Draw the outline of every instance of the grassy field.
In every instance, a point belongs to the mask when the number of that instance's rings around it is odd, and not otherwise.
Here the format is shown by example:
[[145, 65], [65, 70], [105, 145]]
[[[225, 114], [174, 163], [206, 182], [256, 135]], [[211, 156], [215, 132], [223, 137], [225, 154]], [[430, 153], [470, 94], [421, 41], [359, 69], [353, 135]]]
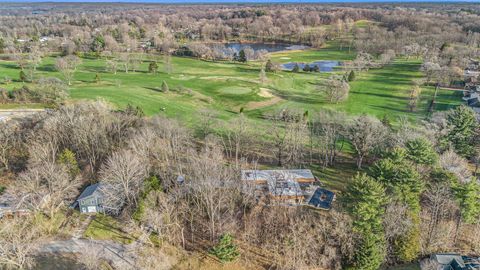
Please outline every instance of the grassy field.
[[[328, 104], [316, 85], [330, 75], [330, 73], [295, 73], [284, 71], [267, 74], [268, 82], [261, 84], [259, 80], [260, 62], [250, 62], [245, 64], [225, 62], [212, 62], [189, 58], [172, 57], [173, 71], [169, 74], [163, 72], [163, 65], [159, 60], [160, 72], [156, 74], [147, 73], [149, 61], [148, 56], [144, 56], [144, 61], [140, 67], [139, 71], [126, 73], [122, 71], [115, 74], [105, 72], [105, 59], [85, 59], [75, 75], [75, 79], [70, 89], [72, 100], [93, 99], [104, 99], [118, 108], [124, 107], [128, 104], [140, 106], [148, 116], [161, 112], [171, 117], [176, 117], [188, 123], [195, 122], [198, 110], [208, 108], [217, 111], [220, 119], [227, 119], [238, 113], [240, 108], [244, 108], [247, 114], [256, 120], [264, 113], [280, 108], [288, 107], [312, 111], [327, 108], [344, 111], [353, 115], [365, 113], [381, 117], [388, 115], [394, 122], [397, 115], [405, 115], [413, 120], [426, 115], [427, 105], [433, 94], [433, 89], [424, 87], [417, 112], [407, 112], [407, 100], [412, 81], [422, 76], [419, 70], [420, 60], [397, 59], [394, 63], [383, 68], [357, 74], [357, 80], [351, 83], [351, 92], [348, 100], [338, 104]], [[329, 45], [319, 50], [288, 51], [271, 54], [271, 60], [282, 63], [294, 61], [309, 62], [320, 60], [352, 60], [356, 54], [352, 51], [333, 45]], [[0, 86], [10, 90], [24, 84], [18, 81], [19, 70], [13, 62], [0, 61], [0, 77], [8, 76], [14, 79], [12, 83]], [[54, 68], [54, 57], [45, 57], [35, 77], [48, 76], [62, 77]], [[441, 92], [437, 109], [446, 109], [460, 103], [460, 98], [453, 93]], [[0, 108], [31, 107], [39, 108], [42, 104], [24, 105], [8, 105], [2, 104]], [[170, 89], [168, 93], [161, 92], [162, 81], [166, 81]], [[101, 82], [95, 82], [95, 76], [98, 72]]]
[[84, 237], [88, 239], [103, 240], [112, 240], [120, 243], [127, 244], [132, 243], [135, 239], [130, 235], [123, 231], [122, 226], [119, 221], [109, 216], [98, 214], [92, 221], [84, 233]]

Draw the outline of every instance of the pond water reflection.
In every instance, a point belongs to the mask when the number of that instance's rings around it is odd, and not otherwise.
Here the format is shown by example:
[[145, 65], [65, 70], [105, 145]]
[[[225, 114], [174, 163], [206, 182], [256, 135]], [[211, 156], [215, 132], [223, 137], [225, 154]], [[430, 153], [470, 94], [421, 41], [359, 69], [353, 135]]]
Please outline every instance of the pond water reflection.
[[288, 70], [292, 70], [296, 64], [298, 65], [300, 70], [302, 70], [305, 66], [307, 64], [311, 67], [318, 66], [320, 72], [331, 72], [335, 69], [334, 68], [342, 65], [341, 61], [325, 60], [323, 61], [317, 61], [309, 63], [291, 62], [283, 64], [282, 65], [283, 69]]

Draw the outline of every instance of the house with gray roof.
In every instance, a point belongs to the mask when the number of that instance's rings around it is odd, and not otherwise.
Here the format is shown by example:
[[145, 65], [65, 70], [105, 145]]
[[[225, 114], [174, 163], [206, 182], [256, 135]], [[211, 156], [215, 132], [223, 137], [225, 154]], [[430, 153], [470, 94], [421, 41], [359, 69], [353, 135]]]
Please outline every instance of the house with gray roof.
[[476, 270], [480, 269], [480, 262], [479, 258], [466, 256], [463, 256], [459, 254], [449, 253], [440, 253], [431, 255], [430, 259], [437, 264], [437, 269], [440, 270]]
[[96, 183], [85, 188], [85, 189], [80, 195], [74, 203], [73, 208], [78, 207], [81, 213], [104, 213], [103, 200], [104, 202], [104, 195], [101, 189], [101, 183]]
[[267, 197], [278, 203], [283, 203], [289, 205], [308, 205], [320, 209], [329, 210], [336, 195], [331, 191], [318, 187], [318, 181], [309, 169], [281, 169], [279, 170], [241, 170], [241, 178], [246, 186], [253, 186], [257, 197], [262, 197], [262, 195], [267, 195]]

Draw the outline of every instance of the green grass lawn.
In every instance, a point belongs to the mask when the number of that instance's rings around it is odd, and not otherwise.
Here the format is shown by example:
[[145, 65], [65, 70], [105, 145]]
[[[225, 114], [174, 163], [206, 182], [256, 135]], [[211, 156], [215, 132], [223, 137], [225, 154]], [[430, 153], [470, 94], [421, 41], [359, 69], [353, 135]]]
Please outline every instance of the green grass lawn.
[[85, 238], [99, 240], [110, 240], [125, 244], [129, 244], [135, 240], [134, 237], [123, 231], [122, 224], [113, 218], [107, 215], [97, 214], [88, 227], [85, 232], [84, 235]]
[[[204, 107], [216, 111], [220, 119], [228, 119], [237, 114], [242, 107], [248, 116], [258, 121], [264, 113], [286, 107], [312, 111], [328, 108], [344, 111], [352, 115], [367, 113], [378, 117], [389, 116], [393, 122], [400, 115], [404, 115], [413, 120], [426, 116], [427, 106], [433, 95], [433, 88], [424, 88], [418, 110], [414, 112], [407, 111], [408, 96], [412, 81], [423, 76], [419, 70], [420, 60], [397, 59], [394, 63], [383, 68], [357, 74], [357, 79], [351, 83], [350, 95], [347, 101], [337, 104], [328, 104], [316, 85], [332, 73], [294, 73], [287, 71], [280, 71], [276, 73], [267, 73], [268, 82], [261, 84], [259, 78], [260, 62], [239, 63], [206, 61], [190, 58], [172, 57], [173, 71], [169, 74], [163, 72], [163, 64], [159, 60], [160, 72], [156, 74], [147, 73], [149, 61], [146, 55], [139, 71], [126, 73], [120, 70], [115, 74], [105, 72], [105, 59], [84, 58], [82, 64], [76, 73], [75, 78], [70, 90], [72, 101], [88, 99], [103, 99], [120, 109], [128, 104], [141, 107], [148, 116], [162, 112], [171, 117], [175, 117], [187, 123], [195, 123], [198, 118], [198, 111]], [[333, 42], [321, 49], [317, 50], [290, 51], [271, 53], [271, 60], [282, 63], [296, 61], [310, 62], [320, 60], [352, 60], [356, 53], [346, 48], [341, 48]], [[21, 87], [23, 83], [18, 81], [19, 70], [13, 62], [0, 61], [0, 75], [12, 77], [14, 81], [8, 85], [0, 84], [1, 88], [12, 89]], [[47, 76], [62, 77], [54, 68], [55, 57], [46, 57], [37, 70], [36, 77]], [[440, 92], [436, 109], [440, 110], [447, 109], [460, 103], [460, 98], [454, 93]], [[20, 105], [0, 104], [0, 108], [9, 108], [26, 107], [30, 105]], [[170, 91], [166, 93], [161, 91], [162, 81], [167, 82]], [[94, 82], [97, 72], [100, 77], [100, 82]], [[39, 108], [42, 104], [33, 104], [29, 107]]]

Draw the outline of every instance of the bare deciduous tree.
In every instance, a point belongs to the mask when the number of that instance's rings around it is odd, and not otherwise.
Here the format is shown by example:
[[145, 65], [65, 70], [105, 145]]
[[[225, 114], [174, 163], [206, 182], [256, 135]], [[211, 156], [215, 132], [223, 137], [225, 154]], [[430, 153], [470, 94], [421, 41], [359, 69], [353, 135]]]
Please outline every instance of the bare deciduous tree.
[[100, 177], [101, 189], [105, 196], [104, 206], [107, 212], [111, 212], [115, 214], [119, 213], [123, 207], [130, 210], [137, 206], [138, 197], [141, 191], [143, 182], [148, 174], [148, 169], [143, 160], [132, 152], [127, 150], [121, 150], [118, 152], [114, 153], [110, 156], [102, 167], [100, 173]]
[[19, 175], [15, 188], [15, 193], [18, 199], [19, 205], [31, 209], [42, 211], [52, 217], [61, 207], [69, 204], [78, 194], [78, 189], [80, 185], [80, 178], [69, 175], [68, 170], [65, 166], [45, 161], [41, 164], [33, 165]]
[[9, 269], [24, 269], [32, 267], [34, 264], [34, 258], [33, 258], [35, 251], [38, 246], [38, 240], [40, 239], [41, 235], [38, 229], [33, 222], [31, 218], [20, 217], [18, 218], [10, 219], [6, 218], [0, 219], [0, 266]]
[[18, 131], [18, 127], [13, 123], [4, 122], [0, 122], [0, 165], [6, 169], [4, 170], [9, 170], [10, 158], [12, 154], [11, 152], [15, 149], [16, 144], [18, 140], [16, 134]]
[[340, 112], [326, 111], [322, 111], [316, 114], [315, 114], [312, 121], [311, 130], [313, 138], [317, 141], [321, 161], [323, 166], [329, 166], [333, 164], [339, 151], [341, 151], [343, 147], [343, 143], [342, 141], [345, 135], [346, 129], [346, 115]]
[[71, 85], [74, 77], [74, 75], [78, 67], [81, 63], [81, 59], [76, 56], [72, 55], [68, 55], [68, 56], [57, 58], [55, 64], [56, 69], [62, 74], [64, 78], [68, 85]]
[[337, 103], [341, 101], [346, 100], [348, 97], [350, 87], [347, 81], [341, 76], [335, 75], [331, 75], [324, 83], [324, 85], [320, 86], [320, 90], [326, 94], [327, 100], [331, 103]]
[[355, 150], [356, 154], [356, 159], [357, 167], [360, 169], [365, 158], [372, 153], [375, 148], [380, 147], [384, 143], [385, 137], [387, 133], [386, 129], [381, 122], [374, 118], [364, 115], [363, 115], [353, 120], [353, 121], [348, 127], [347, 131], [347, 135]]
[[226, 226], [235, 224], [233, 218], [235, 213], [236, 203], [241, 200], [241, 186], [237, 179], [238, 179], [237, 173], [233, 169], [226, 165], [220, 148], [215, 146], [211, 148], [207, 147], [200, 154], [196, 155], [192, 153], [189, 162], [188, 171], [186, 174], [186, 184], [188, 188], [188, 198], [194, 206], [194, 209], [208, 221], [208, 231], [212, 240], [216, 238], [219, 231]]

